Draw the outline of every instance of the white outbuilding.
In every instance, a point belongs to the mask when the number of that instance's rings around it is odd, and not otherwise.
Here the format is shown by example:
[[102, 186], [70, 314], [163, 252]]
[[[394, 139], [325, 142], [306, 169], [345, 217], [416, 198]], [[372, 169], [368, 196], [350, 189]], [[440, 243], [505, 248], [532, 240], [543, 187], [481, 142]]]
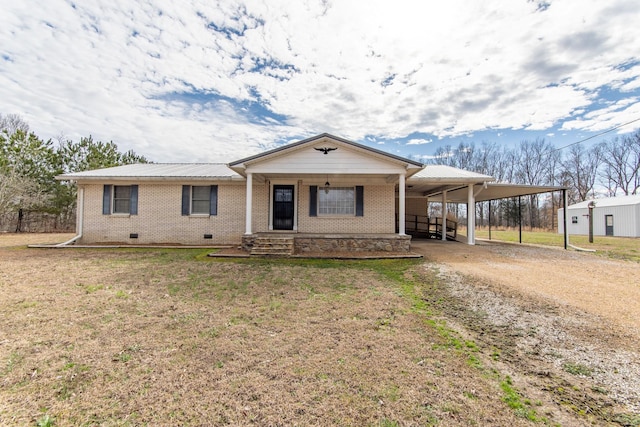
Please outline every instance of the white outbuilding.
[[[569, 235], [589, 235], [589, 204], [593, 202], [593, 235], [601, 236], [640, 237], [640, 195], [630, 195], [584, 201], [567, 207], [567, 227]], [[558, 233], [564, 233], [564, 226], [563, 222], [564, 210], [558, 209]]]

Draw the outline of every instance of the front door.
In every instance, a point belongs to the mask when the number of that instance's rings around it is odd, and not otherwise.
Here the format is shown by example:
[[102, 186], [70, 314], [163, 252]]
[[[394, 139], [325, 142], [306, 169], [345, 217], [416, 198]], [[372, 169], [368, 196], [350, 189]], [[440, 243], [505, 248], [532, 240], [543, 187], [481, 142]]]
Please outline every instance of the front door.
[[274, 185], [273, 190], [273, 230], [293, 230], [294, 222], [294, 185]]
[[614, 232], [613, 225], [614, 227], [613, 220], [613, 215], [605, 215], [605, 235], [608, 236], [614, 236]]

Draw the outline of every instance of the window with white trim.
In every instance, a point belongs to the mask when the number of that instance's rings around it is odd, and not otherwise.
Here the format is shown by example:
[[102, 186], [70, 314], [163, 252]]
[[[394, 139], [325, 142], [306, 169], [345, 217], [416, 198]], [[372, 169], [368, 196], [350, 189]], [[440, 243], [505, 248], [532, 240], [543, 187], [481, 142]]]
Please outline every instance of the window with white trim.
[[318, 215], [355, 215], [355, 187], [320, 187], [318, 190]]

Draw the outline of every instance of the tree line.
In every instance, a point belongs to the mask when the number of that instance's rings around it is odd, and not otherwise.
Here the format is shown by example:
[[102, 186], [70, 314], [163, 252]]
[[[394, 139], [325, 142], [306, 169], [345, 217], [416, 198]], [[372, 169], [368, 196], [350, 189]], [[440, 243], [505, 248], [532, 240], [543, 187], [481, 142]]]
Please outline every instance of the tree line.
[[[55, 175], [135, 163], [148, 163], [147, 158], [132, 151], [121, 152], [115, 143], [96, 141], [90, 136], [74, 141], [61, 137], [54, 141], [40, 139], [19, 115], [0, 115], [0, 231], [65, 231], [74, 229], [77, 189], [74, 183], [55, 181]], [[492, 176], [499, 182], [566, 187], [569, 204], [603, 196], [639, 194], [640, 188], [640, 129], [629, 134], [615, 137], [589, 147], [579, 143], [560, 150], [543, 139], [527, 140], [512, 148], [493, 142], [483, 142], [479, 144], [462, 142], [457, 146], [445, 146], [438, 149], [430, 163], [447, 165]], [[520, 200], [508, 199], [486, 203], [478, 203], [476, 207], [477, 225], [488, 225], [488, 210], [491, 209], [491, 224], [498, 226], [517, 226], [520, 220], [526, 227], [555, 229], [557, 208], [562, 205], [561, 194], [557, 193], [527, 196]]]
[[[640, 190], [640, 128], [634, 132], [609, 139], [588, 147], [581, 142], [559, 150], [544, 139], [526, 140], [512, 148], [492, 142], [483, 142], [478, 146], [473, 142], [439, 148], [430, 163], [447, 165], [492, 176], [499, 182], [534, 185], [567, 187], [568, 205], [595, 198], [638, 194]], [[520, 220], [527, 227], [554, 229], [556, 225], [556, 212], [558, 207], [562, 207], [561, 195], [557, 193], [527, 196], [520, 200], [508, 199], [491, 202], [491, 224], [499, 226], [516, 226]], [[488, 203], [477, 203], [476, 212], [479, 225], [488, 225]], [[523, 213], [520, 219], [519, 209]]]
[[75, 183], [55, 181], [55, 176], [65, 173], [82, 171], [135, 163], [148, 163], [146, 158], [131, 151], [121, 152], [115, 143], [96, 141], [90, 136], [74, 141], [61, 137], [57, 141], [40, 139], [31, 129], [28, 124], [18, 115], [0, 115], [0, 231], [71, 231], [75, 229], [75, 224], [77, 189]]

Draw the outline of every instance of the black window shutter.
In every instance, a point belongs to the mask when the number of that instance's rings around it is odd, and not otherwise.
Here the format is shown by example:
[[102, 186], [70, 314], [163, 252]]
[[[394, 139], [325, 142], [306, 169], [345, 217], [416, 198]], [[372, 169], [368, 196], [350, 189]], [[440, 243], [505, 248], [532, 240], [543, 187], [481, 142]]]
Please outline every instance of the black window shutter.
[[133, 185], [131, 186], [130, 199], [130, 215], [137, 215], [138, 213], [138, 185]]
[[109, 215], [111, 212], [111, 185], [104, 185], [103, 190], [103, 206], [102, 211], [103, 215]]
[[187, 185], [183, 185], [182, 188], [182, 215], [187, 217], [190, 213], [190, 194], [191, 186]]
[[363, 216], [363, 186], [356, 186], [356, 211], [355, 215], [358, 216]]
[[217, 210], [218, 190], [218, 186], [213, 184], [210, 188], [210, 215], [215, 216], [213, 215], [217, 215]]
[[317, 216], [317, 195], [318, 187], [316, 186], [310, 186], [310, 193], [309, 216]]

